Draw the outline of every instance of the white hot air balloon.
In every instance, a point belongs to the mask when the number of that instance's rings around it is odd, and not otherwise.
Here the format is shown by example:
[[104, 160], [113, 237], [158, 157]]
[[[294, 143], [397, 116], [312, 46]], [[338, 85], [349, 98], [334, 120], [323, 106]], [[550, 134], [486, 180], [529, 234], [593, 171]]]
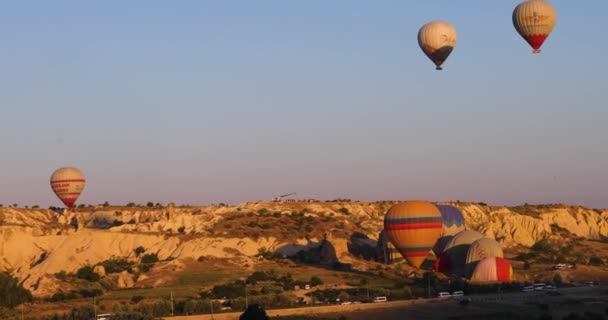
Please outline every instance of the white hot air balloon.
[[85, 187], [85, 178], [83, 174], [79, 169], [72, 167], [63, 167], [54, 171], [50, 179], [51, 188], [57, 196], [68, 208], [72, 207]]
[[422, 26], [418, 33], [418, 42], [421, 49], [436, 66], [436, 70], [442, 70], [441, 66], [448, 57], [454, 48], [457, 41], [457, 33], [455, 28], [449, 23], [442, 21], [432, 21]]
[[553, 30], [555, 26], [557, 18], [556, 10], [554, 8], [549, 2], [542, 0], [528, 0], [521, 3], [514, 9], [512, 17], [514, 27], [517, 31], [529, 44], [533, 49], [533, 53], [541, 53], [540, 49], [543, 43]]

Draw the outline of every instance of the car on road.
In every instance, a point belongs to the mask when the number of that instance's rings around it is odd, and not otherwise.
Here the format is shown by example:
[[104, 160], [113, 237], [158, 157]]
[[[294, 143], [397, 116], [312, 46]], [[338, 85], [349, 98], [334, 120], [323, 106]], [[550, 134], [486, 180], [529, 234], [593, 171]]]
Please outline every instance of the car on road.
[[448, 292], [439, 292], [438, 297], [441, 298], [447, 298], [453, 296]]
[[349, 301], [344, 301], [346, 302], [342, 302], [341, 305], [350, 305], [353, 303]]
[[387, 298], [384, 296], [380, 296], [382, 297], [375, 297], [373, 301], [374, 303], [387, 302]]
[[536, 289], [532, 286], [527, 286], [523, 288], [522, 291], [523, 292], [532, 292]]
[[464, 296], [464, 292], [462, 291], [454, 291], [452, 294], [452, 296], [456, 297], [460, 297]]

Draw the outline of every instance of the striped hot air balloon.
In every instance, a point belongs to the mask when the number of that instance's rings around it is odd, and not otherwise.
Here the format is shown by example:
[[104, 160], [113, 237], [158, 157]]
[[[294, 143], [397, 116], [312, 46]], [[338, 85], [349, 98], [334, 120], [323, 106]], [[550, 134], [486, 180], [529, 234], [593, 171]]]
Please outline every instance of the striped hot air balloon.
[[456, 29], [449, 23], [442, 21], [432, 21], [422, 26], [418, 33], [418, 42], [420, 47], [425, 54], [436, 66], [436, 70], [442, 70], [441, 66], [449, 56], [456, 45], [457, 37]]
[[378, 238], [377, 249], [378, 257], [378, 261], [382, 261], [386, 264], [391, 264], [403, 261], [404, 259], [400, 252], [397, 249], [390, 241], [387, 236], [385, 230], [382, 230]]
[[444, 250], [439, 257], [435, 267], [437, 271], [450, 274], [459, 275], [464, 275], [466, 259], [469, 248], [472, 243], [484, 237], [481, 233], [473, 230], [465, 230], [455, 235], [450, 242], [446, 245]]
[[50, 180], [51, 188], [60, 200], [69, 208], [71, 209], [85, 187], [85, 178], [83, 174], [79, 169], [72, 167], [64, 167], [56, 170], [51, 176]]
[[475, 268], [475, 269], [471, 278], [471, 282], [508, 282], [513, 280], [513, 270], [511, 265], [508, 260], [500, 257], [489, 257], [480, 261]]
[[541, 53], [540, 49], [543, 43], [553, 30], [555, 26], [557, 18], [556, 10], [549, 2], [542, 0], [528, 0], [519, 4], [513, 11], [512, 18], [514, 26], [517, 31], [529, 44], [533, 49], [533, 53]]
[[384, 229], [388, 238], [410, 265], [419, 268], [426, 258], [434, 244], [440, 236], [443, 225], [441, 215], [437, 207], [430, 203], [425, 201], [406, 201], [392, 206], [387, 212], [384, 219]]
[[436, 257], [439, 257], [441, 253], [445, 247], [451, 240], [453, 236], [460, 232], [465, 230], [464, 221], [464, 217], [461, 211], [457, 208], [453, 206], [449, 205], [436, 205], [440, 212], [442, 216], [443, 224], [442, 232], [440, 237], [434, 246], [432, 250]]
[[465, 268], [465, 277], [470, 278], [472, 275], [477, 264], [483, 259], [489, 257], [503, 257], [503, 252], [502, 248], [499, 243], [495, 240], [490, 238], [481, 238], [472, 243], [469, 249], [466, 257]]

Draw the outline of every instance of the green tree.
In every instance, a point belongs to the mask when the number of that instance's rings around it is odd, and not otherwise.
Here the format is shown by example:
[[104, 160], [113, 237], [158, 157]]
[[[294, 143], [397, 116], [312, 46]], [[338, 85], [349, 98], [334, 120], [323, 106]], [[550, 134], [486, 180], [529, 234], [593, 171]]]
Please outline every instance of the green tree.
[[140, 246], [134, 249], [134, 252], [137, 258], [138, 257], [144, 252], [145, 252], [145, 248], [142, 246]]
[[561, 286], [563, 284], [563, 280], [561, 275], [558, 273], [556, 273], [553, 278], [553, 282], [554, 282], [556, 286]]
[[4, 273], [0, 273], [0, 307], [10, 308], [14, 308], [22, 303], [32, 301], [32, 297], [31, 293], [20, 284], [17, 279], [8, 274]]
[[311, 286], [315, 287], [316, 286], [323, 284], [323, 281], [317, 276], [312, 276], [310, 280], [310, 282]]
[[78, 278], [86, 280], [92, 282], [98, 281], [101, 277], [96, 273], [94, 272], [92, 267], [90, 266], [85, 266], [79, 269], [78, 268], [77, 274], [76, 274]]
[[142, 256], [141, 261], [141, 263], [148, 264], [155, 263], [159, 261], [159, 259], [156, 253], [149, 253], [151, 254], [146, 254]]
[[154, 207], [154, 203], [152, 202], [147, 202], [146, 206], [149, 207]]

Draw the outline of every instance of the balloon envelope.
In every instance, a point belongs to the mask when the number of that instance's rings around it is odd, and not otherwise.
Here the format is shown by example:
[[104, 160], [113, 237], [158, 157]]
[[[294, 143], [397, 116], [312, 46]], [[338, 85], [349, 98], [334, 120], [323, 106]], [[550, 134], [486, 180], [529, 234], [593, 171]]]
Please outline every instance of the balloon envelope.
[[489, 257], [480, 261], [477, 265], [475, 269], [471, 278], [471, 282], [508, 282], [513, 280], [513, 272], [512, 267], [508, 260], [500, 257]]
[[457, 208], [453, 206], [449, 205], [436, 205], [440, 212], [442, 216], [443, 222], [443, 228], [441, 236], [454, 235], [464, 230], [465, 219], [461, 211]]
[[378, 247], [377, 249], [379, 254], [378, 261], [383, 261], [387, 264], [390, 264], [403, 261], [404, 259], [400, 252], [397, 249], [390, 241], [386, 235], [385, 229], [384, 231], [383, 229], [379, 235], [378, 243]]
[[473, 273], [475, 268], [479, 262], [485, 258], [490, 257], [503, 257], [503, 252], [502, 248], [499, 243], [495, 240], [490, 238], [482, 238], [474, 242], [473, 242], [469, 248], [466, 259], [465, 270], [465, 277], [470, 278]]
[[408, 201], [393, 205], [387, 212], [384, 219], [384, 229], [388, 238], [395, 246], [408, 263], [417, 268], [422, 264], [440, 235], [442, 227], [442, 220], [441, 215], [437, 207], [430, 203], [425, 201]]
[[457, 41], [457, 33], [455, 28], [449, 23], [442, 21], [432, 21], [422, 26], [418, 33], [418, 42], [421, 49], [436, 66], [436, 70], [442, 70], [441, 66], [451, 53], [455, 46]]
[[85, 177], [79, 169], [72, 167], [58, 168], [51, 176], [50, 181], [52, 189], [57, 196], [68, 208], [72, 207], [85, 187]]
[[549, 2], [542, 0], [528, 0], [519, 4], [514, 10], [512, 16], [513, 24], [518, 33], [526, 40], [533, 49], [533, 53], [541, 53], [540, 49], [543, 43], [553, 30], [555, 26], [557, 18], [556, 10], [554, 8]]
[[465, 230], [455, 235], [453, 239], [447, 244], [444, 250], [440, 255], [438, 263], [436, 263], [437, 271], [444, 273], [459, 275], [464, 275], [465, 265], [467, 255], [470, 245], [477, 240], [483, 238], [482, 234], [473, 230]]

